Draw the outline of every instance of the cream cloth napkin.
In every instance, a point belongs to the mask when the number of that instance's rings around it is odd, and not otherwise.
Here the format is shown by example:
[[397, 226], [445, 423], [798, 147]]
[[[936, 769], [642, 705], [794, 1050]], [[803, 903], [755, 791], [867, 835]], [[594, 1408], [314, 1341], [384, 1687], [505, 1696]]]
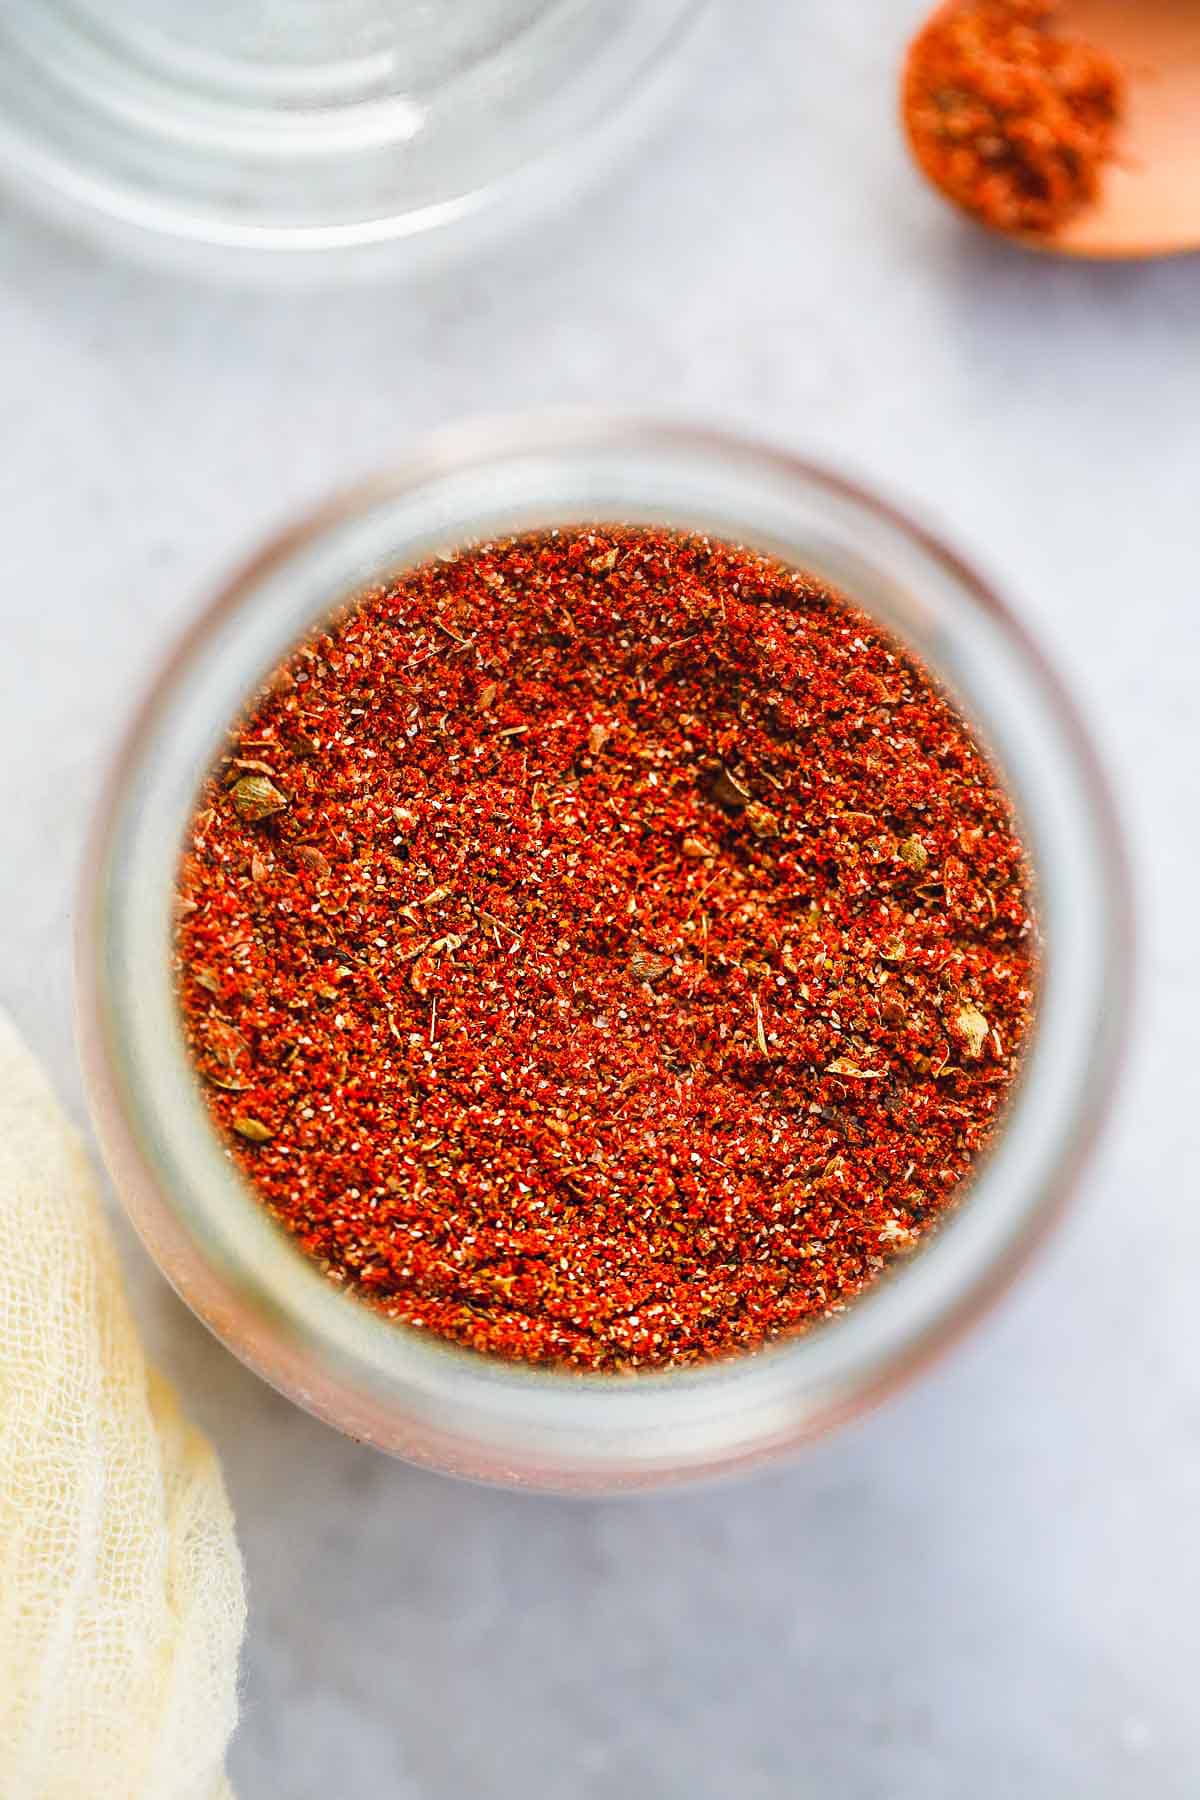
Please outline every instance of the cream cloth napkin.
[[95, 1180], [81, 1145], [8, 1020], [0, 1013], [0, 1791], [6, 1800], [231, 1800], [223, 1763], [237, 1711], [237, 1665], [245, 1614], [242, 1574], [228, 1501], [212, 1446], [185, 1420], [170, 1385], [147, 1365], [129, 1310]]

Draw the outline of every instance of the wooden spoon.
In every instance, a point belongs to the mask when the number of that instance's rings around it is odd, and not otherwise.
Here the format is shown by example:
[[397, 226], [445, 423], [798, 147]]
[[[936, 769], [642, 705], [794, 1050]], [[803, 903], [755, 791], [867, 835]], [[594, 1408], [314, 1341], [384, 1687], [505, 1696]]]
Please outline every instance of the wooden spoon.
[[1200, 249], [1200, 0], [1063, 0], [1055, 15], [1055, 29], [1107, 51], [1120, 65], [1126, 80], [1125, 108], [1118, 134], [1115, 157], [1102, 171], [1100, 196], [1051, 234], [1022, 235], [1020, 240], [1042, 250], [1098, 259], [1139, 259]]

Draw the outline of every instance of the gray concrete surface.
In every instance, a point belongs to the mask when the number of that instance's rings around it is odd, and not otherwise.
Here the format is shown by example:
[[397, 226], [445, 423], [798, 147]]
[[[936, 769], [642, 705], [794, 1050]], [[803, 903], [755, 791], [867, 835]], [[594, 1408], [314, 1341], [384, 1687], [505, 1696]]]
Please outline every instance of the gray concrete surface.
[[633, 167], [560, 226], [419, 289], [283, 300], [192, 289], [118, 265], [0, 214], [0, 343], [5, 425], [0, 477], [0, 770], [0, 992], [82, 1116], [72, 1043], [69, 939], [76, 867], [99, 767], [143, 673], [228, 563], [300, 506], [403, 449], [422, 429], [473, 410], [598, 402], [730, 421], [840, 460], [916, 501], [998, 575], [1074, 683], [1106, 748], [1130, 830], [1144, 936], [1137, 1040], [1112, 1131], [1069, 1224], [1033, 1276], [947, 1365], [872, 1420], [747, 1484], [630, 1503], [571, 1503], [475, 1490], [385, 1462], [305, 1418], [247, 1374], [185, 1314], [127, 1237], [128, 1272], [149, 1338], [220, 1445], [238, 1513], [252, 1604], [235, 1772], [241, 1800], [828, 1800], [1180, 1800], [1199, 1793], [1197, 1516], [1200, 1505], [1198, 953], [1200, 261], [1136, 269], [1055, 266], [983, 240], [944, 216], [909, 175], [892, 128], [892, 69], [913, 4], [742, 0], [691, 54], [682, 103]]

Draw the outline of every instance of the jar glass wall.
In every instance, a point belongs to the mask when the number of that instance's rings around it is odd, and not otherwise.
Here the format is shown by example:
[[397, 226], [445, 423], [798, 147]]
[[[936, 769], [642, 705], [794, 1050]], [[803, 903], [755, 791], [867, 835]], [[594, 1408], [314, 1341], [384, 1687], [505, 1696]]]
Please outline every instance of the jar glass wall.
[[[239, 1356], [294, 1399], [361, 1440], [452, 1472], [536, 1487], [594, 1490], [644, 1486], [746, 1465], [790, 1447], [880, 1398], [953, 1337], [1021, 1265], [1061, 1202], [1104, 1115], [1124, 1019], [1130, 949], [1124, 869], [1109, 801], [1088, 742], [1063, 690], [1019, 625], [977, 577], [925, 531], [844, 481], [782, 452], [700, 431], [619, 420], [476, 425], [439, 435], [407, 464], [302, 522], [240, 573], [186, 636], [140, 709], [110, 779], [92, 842], [80, 926], [79, 999], [85, 1069], [98, 1132], [116, 1183], [151, 1252], [187, 1302]], [[946, 683], [981, 735], [1016, 803], [1033, 865], [1045, 946], [1036, 1030], [1004, 1127], [963, 1203], [926, 1245], [831, 1323], [738, 1359], [647, 1375], [598, 1376], [498, 1362], [425, 1338], [330, 1286], [252, 1197], [213, 1131], [183, 1045], [171, 970], [172, 902], [181, 843], [202, 775], [253, 688], [324, 615], [365, 586], [472, 540], [560, 525], [606, 522], [698, 529], [816, 571], [899, 637]]]
[[20, 0], [0, 9], [0, 174], [41, 210], [125, 248], [206, 272], [271, 280], [410, 268], [578, 193], [651, 109], [702, 0], [391, 0], [204, 0]]

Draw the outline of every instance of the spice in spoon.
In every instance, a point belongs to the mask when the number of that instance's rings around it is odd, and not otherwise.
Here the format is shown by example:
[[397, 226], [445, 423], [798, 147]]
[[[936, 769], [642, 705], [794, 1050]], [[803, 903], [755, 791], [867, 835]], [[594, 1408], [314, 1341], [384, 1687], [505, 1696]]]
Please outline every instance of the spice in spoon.
[[466, 549], [367, 594], [297, 650], [254, 701], [200, 795], [180, 869], [177, 970], [185, 1033], [216, 1126], [255, 1194], [329, 1276], [407, 1326], [499, 1357], [607, 1371], [675, 1366], [760, 1345], [838, 1313], [944, 1218], [997, 1129], [1029, 1034], [1036, 965], [1026, 863], [1007, 798], [969, 726], [914, 659], [817, 579], [726, 543], [663, 530], [572, 529]]
[[1124, 78], [1108, 53], [1056, 30], [1057, 0], [952, 0], [934, 14], [911, 46], [903, 79], [902, 112], [910, 144], [922, 171], [953, 201], [990, 228], [1017, 233], [1051, 234], [1098, 197], [1103, 166], [1112, 157], [1123, 105]]

